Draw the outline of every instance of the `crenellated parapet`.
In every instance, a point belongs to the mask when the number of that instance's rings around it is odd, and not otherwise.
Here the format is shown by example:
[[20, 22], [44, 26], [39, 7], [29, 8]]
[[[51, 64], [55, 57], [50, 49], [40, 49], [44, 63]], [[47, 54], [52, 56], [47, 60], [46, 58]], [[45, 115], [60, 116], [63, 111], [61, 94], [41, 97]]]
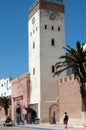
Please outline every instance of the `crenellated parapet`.
[[73, 73], [72, 75], [64, 77], [65, 78], [60, 78], [59, 80], [59, 84], [63, 84], [65, 82], [71, 81], [75, 81]]
[[44, 9], [49, 10], [55, 13], [59, 12], [60, 13], [64, 13], [64, 5], [62, 4], [56, 4], [54, 1], [53, 3], [49, 1], [47, 1], [43, 0], [45, 1], [39, 0], [35, 2], [34, 3], [31, 7], [29, 11], [29, 19], [40, 9]]

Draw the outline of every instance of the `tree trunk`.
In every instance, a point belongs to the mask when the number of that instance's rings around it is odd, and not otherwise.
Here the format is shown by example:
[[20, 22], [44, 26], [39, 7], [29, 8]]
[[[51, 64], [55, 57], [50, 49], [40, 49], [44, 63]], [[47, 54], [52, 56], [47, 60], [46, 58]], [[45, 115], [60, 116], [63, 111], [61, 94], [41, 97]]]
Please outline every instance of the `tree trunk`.
[[5, 112], [6, 117], [8, 114], [8, 109], [6, 108], [4, 108]]
[[85, 87], [81, 87], [81, 92], [82, 104], [82, 123], [85, 127], [86, 125], [86, 94]]

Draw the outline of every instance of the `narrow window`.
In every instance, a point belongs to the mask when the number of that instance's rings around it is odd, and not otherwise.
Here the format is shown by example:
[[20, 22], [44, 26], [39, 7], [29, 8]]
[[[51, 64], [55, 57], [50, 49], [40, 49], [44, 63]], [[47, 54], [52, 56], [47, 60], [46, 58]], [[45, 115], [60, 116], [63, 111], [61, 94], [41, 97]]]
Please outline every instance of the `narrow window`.
[[52, 26], [51, 29], [54, 30], [54, 26]]
[[37, 26], [36, 28], [36, 32], [38, 30]]
[[35, 75], [35, 68], [33, 68], [33, 75]]
[[60, 27], [58, 27], [58, 31], [60, 31]]
[[54, 46], [55, 44], [55, 39], [51, 39], [51, 45]]
[[56, 72], [55, 71], [55, 68], [53, 64], [52, 69], [52, 73]]
[[4, 92], [4, 95], [6, 95], [6, 92]]
[[45, 25], [45, 29], [47, 29], [47, 25]]
[[35, 42], [33, 42], [33, 50], [35, 47]]
[[0, 85], [3, 87], [3, 84]]

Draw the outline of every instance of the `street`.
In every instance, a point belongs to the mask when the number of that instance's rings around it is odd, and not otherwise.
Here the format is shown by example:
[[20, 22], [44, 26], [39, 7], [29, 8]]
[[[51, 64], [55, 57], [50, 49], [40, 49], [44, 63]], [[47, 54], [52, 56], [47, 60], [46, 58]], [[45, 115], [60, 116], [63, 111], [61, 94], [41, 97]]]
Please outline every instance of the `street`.
[[[0, 126], [0, 130], [65, 130], [64, 126], [60, 125], [54, 125], [56, 126], [52, 125], [51, 124], [51, 128], [50, 126], [41, 125], [41, 128], [39, 124], [37, 127], [36, 127], [32, 125], [32, 128], [31, 126], [29, 127], [22, 127], [24, 126], [16, 127], [8, 127]], [[68, 126], [68, 128], [66, 129], [71, 130], [86, 130], [86, 127], [84, 128], [80, 126], [72, 127], [74, 126]]]
[[0, 130], [35, 130], [31, 128], [23, 128], [21, 127], [22, 128], [17, 127], [19, 128], [15, 127], [2, 127], [4, 126], [0, 127]]

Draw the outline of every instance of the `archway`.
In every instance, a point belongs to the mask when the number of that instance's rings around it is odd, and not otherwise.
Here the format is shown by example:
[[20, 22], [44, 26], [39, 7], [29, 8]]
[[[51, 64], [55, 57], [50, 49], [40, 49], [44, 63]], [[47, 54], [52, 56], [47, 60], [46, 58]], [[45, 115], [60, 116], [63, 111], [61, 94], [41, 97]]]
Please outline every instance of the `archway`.
[[20, 124], [21, 120], [21, 106], [22, 105], [18, 104], [16, 106], [16, 123], [19, 124]]
[[52, 104], [49, 109], [49, 122], [55, 124], [57, 122], [59, 122], [59, 108], [58, 104], [54, 103], [56, 104]]

